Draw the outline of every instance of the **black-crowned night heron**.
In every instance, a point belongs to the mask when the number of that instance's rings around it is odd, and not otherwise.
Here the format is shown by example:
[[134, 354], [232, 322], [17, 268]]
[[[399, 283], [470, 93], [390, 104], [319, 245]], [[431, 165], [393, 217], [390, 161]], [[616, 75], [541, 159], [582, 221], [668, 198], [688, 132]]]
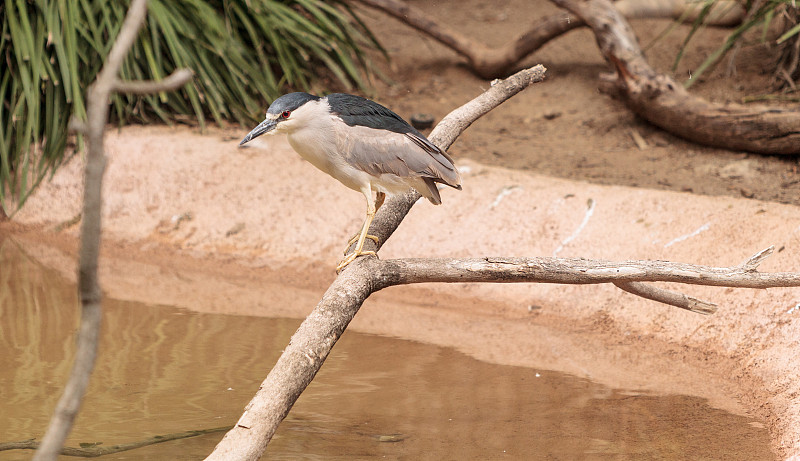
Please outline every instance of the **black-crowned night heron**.
[[[386, 194], [403, 194], [413, 188], [435, 205], [442, 202], [436, 183], [461, 189], [461, 179], [451, 157], [432, 143], [395, 113], [383, 106], [365, 98], [347, 94], [330, 94], [325, 98], [297, 91], [278, 98], [268, 108], [265, 120], [256, 127], [241, 141], [242, 145], [263, 134], [286, 133], [291, 146], [302, 157], [349, 188], [363, 193], [367, 201], [366, 219], [359, 233], [350, 240], [348, 248], [356, 241], [355, 251], [346, 255], [336, 268], [337, 272], [359, 256], [376, 253], [363, 250], [365, 239], [369, 238], [378, 242], [377, 237], [367, 234], [370, 225]], [[372, 200], [372, 191], [376, 191], [376, 199]]]

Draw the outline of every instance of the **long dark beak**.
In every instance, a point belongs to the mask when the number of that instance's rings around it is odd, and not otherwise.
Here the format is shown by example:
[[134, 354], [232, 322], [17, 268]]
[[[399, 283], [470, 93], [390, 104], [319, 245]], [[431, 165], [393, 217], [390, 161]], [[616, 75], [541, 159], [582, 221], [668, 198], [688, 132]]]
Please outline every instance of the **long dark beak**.
[[245, 136], [245, 138], [240, 142], [239, 146], [241, 146], [255, 138], [272, 130], [276, 127], [277, 123], [275, 120], [270, 119], [266, 119]]

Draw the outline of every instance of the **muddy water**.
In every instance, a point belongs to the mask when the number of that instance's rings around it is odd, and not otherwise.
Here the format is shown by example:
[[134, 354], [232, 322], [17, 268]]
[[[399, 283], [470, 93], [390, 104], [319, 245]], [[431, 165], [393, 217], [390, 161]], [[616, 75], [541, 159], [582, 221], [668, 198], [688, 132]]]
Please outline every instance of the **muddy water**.
[[[682, 396], [657, 396], [617, 391], [579, 378], [543, 370], [494, 365], [478, 361], [449, 349], [377, 336], [348, 333], [339, 342], [320, 373], [295, 406], [268, 449], [270, 459], [690, 459], [773, 460], [767, 433], [758, 422], [709, 407], [702, 399]], [[106, 299], [100, 355], [84, 406], [68, 446], [99, 442], [106, 446], [137, 441], [156, 435], [232, 425], [300, 322], [296, 320], [201, 314], [179, 309]], [[27, 258], [10, 243], [0, 241], [0, 443], [41, 437], [67, 375], [73, 354], [78, 313], [75, 287]], [[202, 459], [223, 435], [214, 433], [106, 456], [102, 459]], [[0, 451], [0, 460], [29, 460], [31, 451]]]

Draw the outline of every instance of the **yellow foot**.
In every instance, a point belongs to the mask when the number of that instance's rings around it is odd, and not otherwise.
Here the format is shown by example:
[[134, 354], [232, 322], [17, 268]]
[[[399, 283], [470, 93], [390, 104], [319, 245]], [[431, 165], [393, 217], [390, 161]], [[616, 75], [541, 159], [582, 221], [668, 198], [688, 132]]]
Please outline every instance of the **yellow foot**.
[[358, 253], [354, 252], [347, 255], [345, 257], [337, 266], [336, 269], [337, 274], [345, 267], [357, 258], [357, 257], [365, 255], [372, 255], [377, 256], [376, 251], [362, 251]]
[[[358, 241], [359, 237], [359, 233], [357, 233], [350, 238], [344, 251], [344, 254], [347, 255], [347, 251], [350, 247], [351, 246]], [[379, 244], [379, 239], [376, 235], [366, 234], [365, 237], [366, 238], [373, 240], [376, 244]]]

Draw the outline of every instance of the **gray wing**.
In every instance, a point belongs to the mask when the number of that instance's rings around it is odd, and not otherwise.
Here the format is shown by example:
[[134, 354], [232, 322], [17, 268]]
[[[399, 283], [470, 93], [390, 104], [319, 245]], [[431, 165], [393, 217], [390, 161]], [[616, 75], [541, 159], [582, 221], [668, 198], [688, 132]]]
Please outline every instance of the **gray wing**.
[[436, 182], [460, 189], [461, 178], [450, 157], [426, 139], [413, 133], [399, 133], [360, 126], [352, 126], [344, 130], [337, 130], [337, 142], [339, 150], [350, 165], [375, 176], [388, 173], [403, 178], [417, 178], [422, 179], [431, 186]]

